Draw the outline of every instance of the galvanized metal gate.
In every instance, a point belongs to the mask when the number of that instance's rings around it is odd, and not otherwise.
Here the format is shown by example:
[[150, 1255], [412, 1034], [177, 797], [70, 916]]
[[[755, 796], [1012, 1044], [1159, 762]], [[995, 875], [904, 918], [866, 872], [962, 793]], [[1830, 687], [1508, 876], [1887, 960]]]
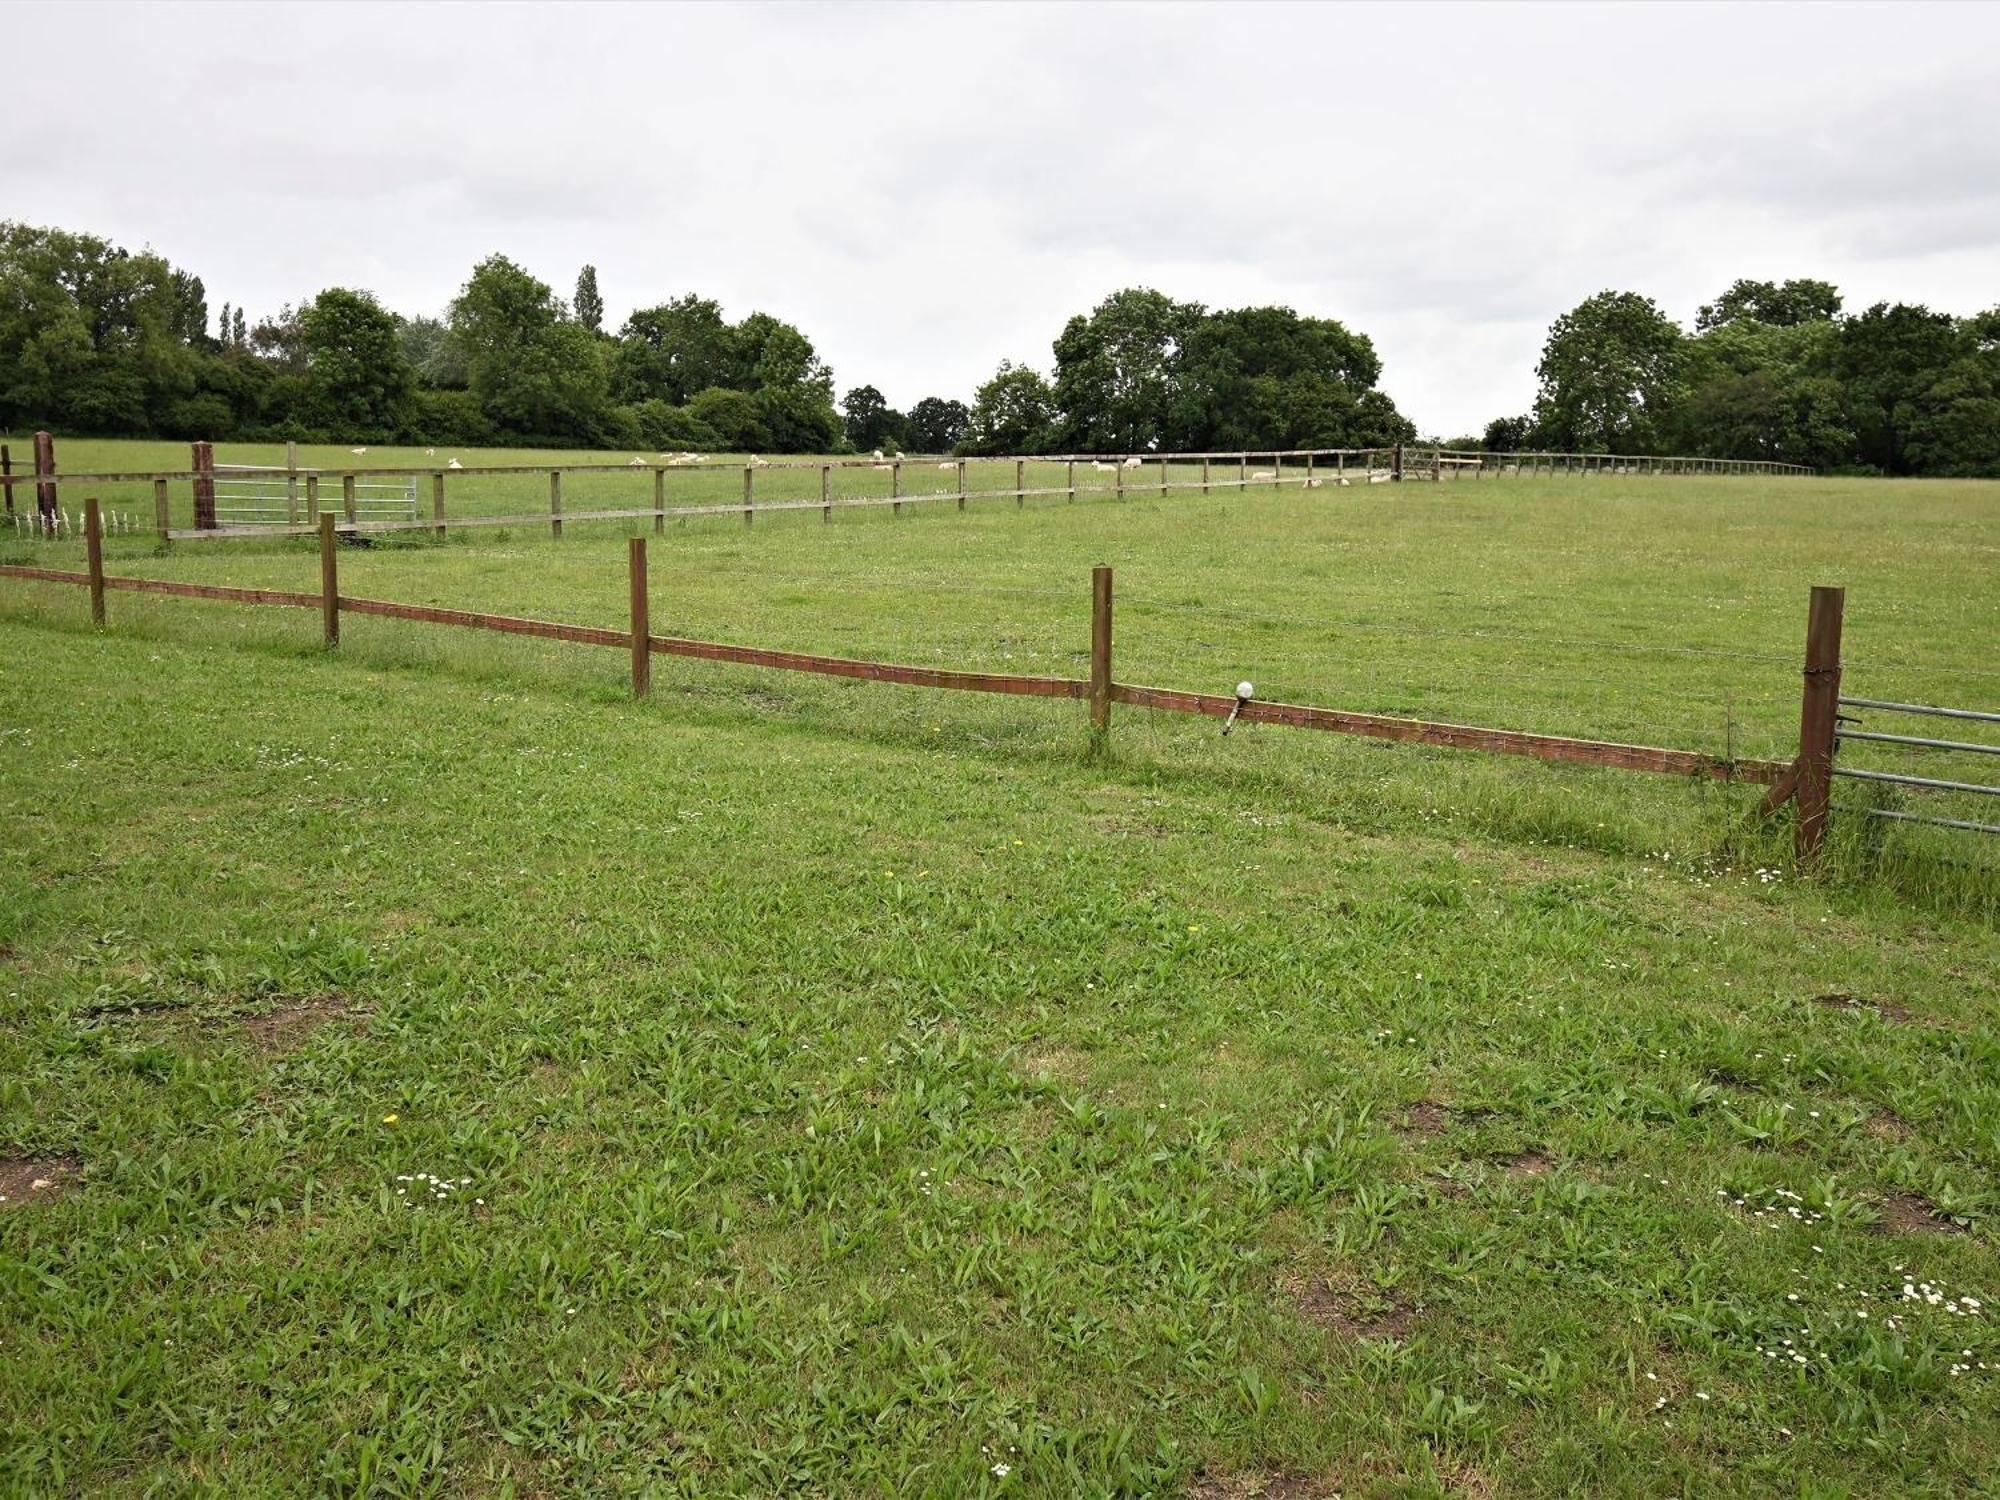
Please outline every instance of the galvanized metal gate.
[[[1841, 713], [1835, 728], [1836, 748], [1844, 742], [1866, 742], [1949, 754], [2000, 755], [2000, 744], [1870, 730], [1850, 726], [1867, 722]], [[1917, 789], [1924, 792], [2000, 796], [2000, 785], [1910, 774], [1850, 768], [1835, 763], [1831, 776], [1861, 782]], [[2000, 725], [2000, 713], [1959, 708], [1840, 696], [1839, 707], [1913, 716], [1923, 716]], [[1858, 809], [1871, 817], [1991, 834], [2000, 834], [2000, 824], [1878, 807]]]

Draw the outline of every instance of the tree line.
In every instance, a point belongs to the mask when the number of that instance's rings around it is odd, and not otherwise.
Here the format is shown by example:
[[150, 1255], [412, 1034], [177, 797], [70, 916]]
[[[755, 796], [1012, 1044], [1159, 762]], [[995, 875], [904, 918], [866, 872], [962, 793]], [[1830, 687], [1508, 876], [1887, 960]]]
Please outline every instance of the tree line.
[[1005, 360], [968, 402], [933, 395], [897, 412], [874, 386], [856, 386], [836, 405], [833, 374], [801, 329], [761, 311], [731, 323], [714, 300], [690, 294], [637, 310], [610, 332], [595, 268], [583, 266], [570, 299], [501, 254], [482, 260], [441, 315], [401, 316], [364, 290], [335, 287], [256, 319], [227, 302], [212, 317], [203, 279], [150, 251], [130, 251], [92, 234], [0, 222], [0, 430], [48, 429], [105, 436], [822, 453], [882, 449], [965, 453], [1362, 445], [1406, 440], [1415, 430], [1376, 386], [1381, 367], [1369, 339], [1334, 322], [1275, 307], [1212, 311], [1144, 289], [1122, 290], [1066, 324], [1053, 346], [1053, 376]]
[[1682, 328], [1645, 295], [1611, 290], [1590, 298], [1554, 321], [1537, 367], [1538, 395], [1531, 413], [1490, 422], [1482, 446], [1499, 451], [1543, 449], [1766, 459], [1840, 472], [1930, 476], [2000, 476], [2000, 307], [1964, 318], [1908, 303], [1878, 303], [1859, 313], [1845, 313], [1840, 291], [1824, 280], [1738, 281], [1698, 313], [1693, 331]]

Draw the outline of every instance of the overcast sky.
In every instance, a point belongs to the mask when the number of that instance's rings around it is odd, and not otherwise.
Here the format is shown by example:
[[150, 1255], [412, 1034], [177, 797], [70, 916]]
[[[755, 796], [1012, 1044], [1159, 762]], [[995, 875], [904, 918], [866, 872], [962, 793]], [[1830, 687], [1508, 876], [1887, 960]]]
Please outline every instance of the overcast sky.
[[1832, 278], [1853, 306], [1899, 298], [1966, 313], [2000, 302], [2000, 6], [1255, 6], [1216, 6], [42, 5], [9, 7], [0, 109], [0, 215], [151, 246], [257, 317], [332, 284], [366, 287], [402, 313], [440, 312], [479, 257], [502, 251], [569, 295], [582, 262], [597, 265], [612, 327], [631, 309], [690, 291], [717, 298], [732, 319], [762, 309], [800, 325], [832, 365], [839, 390], [870, 382], [901, 408], [928, 394], [966, 397], [1003, 356], [1047, 368], [1061, 323], [1114, 289], [1141, 283], [1212, 307], [1276, 301], [1368, 332], [1385, 361], [1383, 386], [1426, 432], [1450, 436], [1529, 405], [1538, 346], [1552, 317], [1606, 286], [1646, 292], [1684, 322], [1736, 276]]

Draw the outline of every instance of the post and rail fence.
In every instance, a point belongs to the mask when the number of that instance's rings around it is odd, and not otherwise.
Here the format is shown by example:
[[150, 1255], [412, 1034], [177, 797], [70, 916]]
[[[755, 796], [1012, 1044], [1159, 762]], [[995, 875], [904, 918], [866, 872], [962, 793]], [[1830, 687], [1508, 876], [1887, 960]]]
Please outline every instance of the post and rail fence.
[[[1825, 838], [1833, 780], [1848, 777], [1922, 789], [2000, 794], [2000, 787], [1842, 768], [1834, 762], [1841, 739], [1997, 753], [2000, 747], [1842, 728], [1842, 706], [2000, 723], [2000, 714], [1841, 696], [1842, 589], [1816, 586], [1811, 592], [1805, 644], [1799, 749], [1793, 761], [1719, 757], [1702, 752], [1399, 717], [1118, 682], [1113, 671], [1113, 574], [1102, 564], [1092, 570], [1089, 675], [1086, 679], [952, 670], [653, 634], [651, 629], [645, 536], [628, 538], [629, 618], [625, 628], [597, 627], [365, 598], [340, 592], [339, 521], [329, 509], [317, 519], [320, 586], [317, 592], [244, 588], [105, 574], [100, 509], [94, 497], [84, 505], [88, 568], [83, 572], [0, 564], [0, 577], [86, 587], [95, 624], [104, 625], [106, 592], [131, 592], [320, 611], [325, 646], [338, 647], [342, 614], [370, 615], [616, 648], [630, 653], [633, 694], [644, 698], [651, 688], [650, 657], [661, 654], [927, 688], [1084, 700], [1092, 734], [1101, 744], [1111, 732], [1114, 705], [1276, 725], [1567, 763], [1765, 786], [1761, 815], [1796, 800], [1795, 850], [1803, 863], [1817, 854]], [[1993, 825], [1891, 812], [1887, 816], [1998, 833]]]
[[[153, 493], [152, 529], [161, 542], [315, 534], [327, 484], [340, 486], [339, 533], [431, 532], [441, 539], [451, 527], [544, 525], [559, 539], [565, 522], [653, 520], [656, 534], [667, 519], [737, 514], [750, 526], [758, 515], [817, 509], [828, 523], [836, 510], [888, 507], [898, 517], [907, 505], [1012, 499], [1104, 497], [1285, 488], [1312, 489], [1411, 480], [1441, 482], [1522, 475], [1725, 475], [1806, 476], [1812, 469], [1768, 461], [1578, 453], [1492, 453], [1413, 446], [1172, 453], [971, 456], [938, 460], [906, 458], [783, 459], [739, 464], [672, 460], [607, 463], [301, 468], [292, 444], [285, 465], [217, 464], [212, 443], [194, 443], [188, 469], [59, 474], [51, 435], [36, 433], [32, 473], [15, 474], [10, 453], [0, 452], [0, 482], [15, 535], [54, 538], [77, 533], [76, 521], [58, 505], [58, 488], [147, 485]], [[448, 512], [446, 482], [547, 475], [549, 502], [546, 512], [495, 515]], [[565, 477], [644, 474], [651, 486], [648, 505], [564, 510]], [[668, 504], [669, 475], [741, 474], [741, 500]], [[850, 469], [886, 472], [889, 494], [834, 496], [833, 475]], [[913, 492], [905, 469], [953, 470], [952, 487]], [[194, 525], [174, 525], [170, 488], [189, 486]], [[969, 467], [996, 465], [1011, 484], [970, 487]], [[15, 507], [14, 488], [34, 484], [38, 503], [32, 517]], [[817, 485], [772, 493], [770, 486], [806, 474], [817, 475]], [[1061, 469], [1060, 482], [1030, 482], [1029, 465]], [[421, 514], [421, 482], [429, 480], [430, 515]], [[136, 529], [121, 512], [118, 529]]]

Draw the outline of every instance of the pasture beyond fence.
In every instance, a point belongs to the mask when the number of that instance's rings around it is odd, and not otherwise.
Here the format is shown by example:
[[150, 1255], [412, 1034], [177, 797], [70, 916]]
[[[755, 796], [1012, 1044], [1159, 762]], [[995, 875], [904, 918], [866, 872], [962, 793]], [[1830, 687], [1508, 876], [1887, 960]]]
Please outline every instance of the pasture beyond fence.
[[[2000, 753], [1996, 746], [1843, 728], [1841, 706], [1929, 714], [2000, 723], [2000, 714], [1841, 696], [1842, 588], [1812, 588], [1805, 637], [1799, 747], [1793, 761], [1725, 758], [1690, 751], [1262, 701], [1248, 682], [1232, 697], [1117, 682], [1113, 672], [1113, 574], [1107, 565], [1093, 570], [1089, 677], [1076, 678], [961, 671], [659, 635], [650, 630], [646, 537], [629, 537], [630, 618], [625, 628], [587, 626], [359, 597], [340, 593], [338, 522], [324, 511], [318, 525], [320, 575], [318, 591], [254, 589], [105, 574], [99, 503], [87, 500], [83, 524], [88, 567], [82, 572], [17, 565], [0, 565], [0, 577], [87, 587], [94, 623], [106, 622], [106, 592], [125, 591], [320, 611], [325, 646], [338, 647], [342, 614], [359, 614], [537, 637], [629, 651], [633, 694], [643, 698], [650, 691], [650, 658], [662, 654], [909, 686], [1086, 701], [1093, 737], [1108, 739], [1114, 704], [1223, 719], [1226, 727], [1244, 721], [1579, 764], [1766, 786], [1760, 816], [1796, 801], [1796, 850], [1802, 861], [1818, 852], [1826, 830], [1833, 779], [1844, 776], [1921, 789], [2000, 795], [2000, 786], [1841, 768], [1834, 763], [1840, 740], [1869, 740], [1901, 746]], [[2000, 826], [1890, 811], [1889, 817], [1998, 833]]]
[[[65, 474], [57, 470], [52, 437], [36, 434], [33, 472], [15, 475], [9, 453], [0, 446], [0, 487], [15, 535], [57, 538], [78, 533], [77, 511], [61, 504], [61, 489], [143, 486], [151, 491], [151, 528], [162, 542], [313, 534], [329, 512], [341, 533], [431, 532], [441, 538], [452, 527], [546, 524], [557, 538], [567, 522], [652, 520], [658, 532], [669, 518], [737, 514], [750, 526], [757, 515], [816, 510], [830, 523], [836, 510], [924, 505], [1052, 498], [1160, 496], [1269, 487], [1306, 489], [1413, 480], [1441, 483], [1521, 475], [1810, 475], [1811, 469], [1767, 461], [1584, 453], [1493, 453], [1407, 446], [1207, 453], [1079, 454], [921, 459], [903, 457], [713, 463], [692, 455], [621, 463], [320, 469], [300, 466], [291, 444], [286, 465], [217, 465], [212, 443], [194, 443], [186, 470]], [[547, 509], [531, 513], [484, 514], [451, 509], [448, 488], [486, 479], [547, 475]], [[581, 478], [607, 484], [614, 477], [643, 478], [648, 504], [566, 509], [566, 485]], [[113, 531], [143, 530], [137, 508], [113, 508], [108, 523]], [[740, 496], [687, 502], [691, 486], [711, 493], [739, 474]], [[173, 489], [186, 487], [193, 525], [175, 526]], [[869, 493], [836, 493], [850, 478], [875, 476]], [[35, 488], [35, 509], [16, 506], [16, 488]], [[430, 514], [419, 514], [426, 481]]]

